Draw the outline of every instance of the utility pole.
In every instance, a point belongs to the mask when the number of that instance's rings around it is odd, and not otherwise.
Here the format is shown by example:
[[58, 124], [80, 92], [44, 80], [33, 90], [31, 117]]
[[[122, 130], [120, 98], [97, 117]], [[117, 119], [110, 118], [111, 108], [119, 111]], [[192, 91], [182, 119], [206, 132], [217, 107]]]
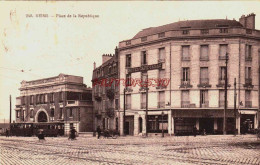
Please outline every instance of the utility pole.
[[163, 129], [164, 121], [163, 120], [164, 116], [164, 112], [162, 110], [162, 137], [164, 137], [164, 127]]
[[123, 118], [123, 136], [125, 136], [125, 118], [126, 104], [126, 88], [124, 88], [124, 105]]
[[228, 69], [228, 65], [227, 67], [228, 61], [228, 53], [226, 53], [225, 64], [226, 64], [225, 73], [225, 103], [224, 110], [223, 125], [223, 133], [225, 136], [226, 132], [226, 118], [227, 104], [227, 83], [228, 83], [227, 79], [228, 75], [227, 77]]
[[[147, 82], [146, 91], [146, 113], [145, 117], [146, 121], [146, 137], [148, 137], [148, 93], [149, 87], [148, 89], [148, 84]], [[148, 76], [147, 75], [147, 77], [148, 77]], [[148, 80], [147, 79], [147, 81], [148, 81]]]
[[236, 96], [237, 98], [236, 89], [236, 77], [234, 80], [234, 134], [236, 137]]

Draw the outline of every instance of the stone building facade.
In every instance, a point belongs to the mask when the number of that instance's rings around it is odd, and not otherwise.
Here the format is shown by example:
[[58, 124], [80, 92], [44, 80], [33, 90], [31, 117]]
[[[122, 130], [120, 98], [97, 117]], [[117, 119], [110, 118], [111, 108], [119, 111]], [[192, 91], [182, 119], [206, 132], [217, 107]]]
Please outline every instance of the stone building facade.
[[53, 77], [30, 81], [21, 81], [20, 96], [16, 98], [16, 123], [62, 123], [64, 127], [64, 134], [67, 135], [71, 127], [75, 127], [78, 132], [92, 132], [93, 124], [93, 115], [92, 92], [92, 88], [87, 88], [85, 84], [83, 84], [83, 77], [68, 75], [64, 74], [60, 74], [59, 76]]
[[96, 129], [99, 125], [101, 129], [106, 130], [106, 129], [113, 130], [119, 130], [119, 94], [119, 87], [116, 82], [119, 76], [118, 67], [118, 50], [116, 47], [115, 52], [115, 54], [104, 54], [102, 57], [102, 65], [98, 67], [97, 68], [95, 63], [94, 62], [94, 67], [92, 81], [93, 87], [92, 85], [93, 91], [92, 91], [94, 110], [95, 115], [94, 118], [94, 129]]
[[[251, 14], [246, 16], [242, 16], [239, 21], [226, 19], [208, 20], [193, 20], [181, 21], [161, 26], [144, 29], [138, 33], [131, 39], [119, 42], [119, 61], [120, 79], [128, 79], [139, 80], [154, 79], [149, 82], [156, 85], [149, 85], [148, 96], [148, 115], [146, 119], [146, 91], [141, 86], [132, 84], [127, 87], [120, 83], [120, 130], [123, 134], [124, 89], [126, 92], [126, 104], [125, 133], [131, 135], [137, 135], [141, 133], [159, 133], [163, 131], [169, 134], [187, 134], [191, 133], [194, 126], [200, 131], [205, 131], [209, 134], [223, 134], [224, 102], [225, 93], [224, 89], [226, 64], [225, 65], [226, 53], [228, 57], [227, 71], [228, 83], [227, 95], [226, 128], [227, 133], [232, 133], [235, 127], [239, 133], [248, 132], [258, 127], [259, 91], [259, 72], [260, 40], [260, 31], [255, 28], [255, 14]], [[238, 110], [234, 111], [234, 83], [236, 77], [237, 109]], [[164, 78], [170, 82], [165, 86], [158, 85], [157, 79]]]

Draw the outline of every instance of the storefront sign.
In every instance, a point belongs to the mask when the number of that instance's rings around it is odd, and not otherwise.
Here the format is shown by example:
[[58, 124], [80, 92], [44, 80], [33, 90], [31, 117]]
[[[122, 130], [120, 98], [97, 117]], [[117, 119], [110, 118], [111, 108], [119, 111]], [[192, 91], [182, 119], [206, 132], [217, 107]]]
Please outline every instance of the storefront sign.
[[150, 70], [158, 69], [162, 69], [162, 63], [157, 63], [159, 64], [146, 65], [140, 66], [142, 67], [128, 68], [128, 73], [139, 72]]

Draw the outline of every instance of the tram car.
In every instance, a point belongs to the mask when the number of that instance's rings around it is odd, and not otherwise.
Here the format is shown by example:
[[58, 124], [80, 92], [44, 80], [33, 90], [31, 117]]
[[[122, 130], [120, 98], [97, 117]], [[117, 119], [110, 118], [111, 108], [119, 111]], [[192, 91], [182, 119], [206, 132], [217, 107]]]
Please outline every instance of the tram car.
[[45, 136], [53, 137], [62, 136], [64, 135], [64, 124], [62, 123], [12, 123], [11, 126], [11, 135], [14, 136], [38, 136], [38, 135], [41, 130], [44, 135]]

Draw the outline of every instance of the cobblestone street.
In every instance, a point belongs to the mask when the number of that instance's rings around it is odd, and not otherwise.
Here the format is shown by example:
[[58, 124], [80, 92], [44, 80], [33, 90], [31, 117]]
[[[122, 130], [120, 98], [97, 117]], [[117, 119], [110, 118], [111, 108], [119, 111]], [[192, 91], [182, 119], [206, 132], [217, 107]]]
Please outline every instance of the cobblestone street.
[[231, 135], [223, 136], [219, 135], [213, 136], [199, 136], [195, 137], [191, 136], [176, 137], [176, 136], [163, 138], [159, 137], [150, 137], [146, 138], [136, 137], [120, 137], [117, 139], [97, 139], [93, 137], [78, 137], [76, 141], [71, 141], [64, 137], [52, 138], [47, 136], [46, 141], [40, 141], [35, 137], [0, 137], [0, 147], [1, 151], [0, 160], [0, 164], [6, 165], [13, 164], [35, 164], [39, 165], [52, 164], [256, 164], [254, 165], [260, 164], [260, 141], [256, 141], [256, 136], [252, 135], [240, 135], [235, 137]]

